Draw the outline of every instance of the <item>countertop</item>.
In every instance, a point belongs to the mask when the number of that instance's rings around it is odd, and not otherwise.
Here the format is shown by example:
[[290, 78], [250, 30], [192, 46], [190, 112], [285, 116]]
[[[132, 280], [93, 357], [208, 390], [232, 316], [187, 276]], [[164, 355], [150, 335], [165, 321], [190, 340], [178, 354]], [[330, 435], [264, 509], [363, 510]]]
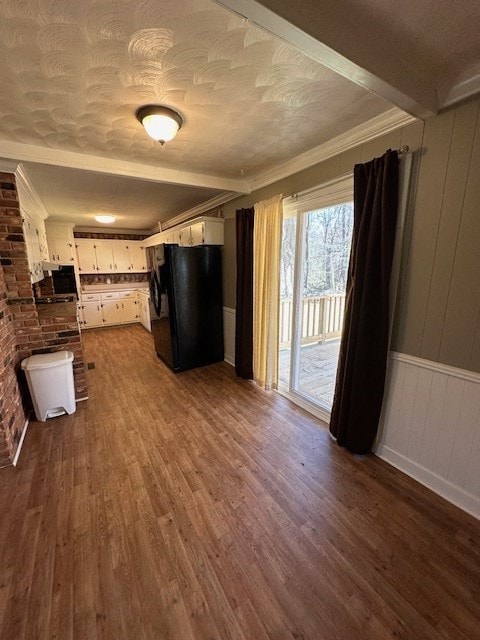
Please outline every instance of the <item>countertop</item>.
[[103, 293], [123, 291], [148, 290], [149, 284], [145, 281], [140, 282], [125, 283], [115, 284], [109, 284], [85, 285], [81, 287], [80, 294], [85, 293]]
[[76, 302], [68, 302], [64, 303], [40, 304], [39, 303], [36, 307], [38, 314], [40, 320], [47, 318], [51, 318], [77, 316], [77, 307]]

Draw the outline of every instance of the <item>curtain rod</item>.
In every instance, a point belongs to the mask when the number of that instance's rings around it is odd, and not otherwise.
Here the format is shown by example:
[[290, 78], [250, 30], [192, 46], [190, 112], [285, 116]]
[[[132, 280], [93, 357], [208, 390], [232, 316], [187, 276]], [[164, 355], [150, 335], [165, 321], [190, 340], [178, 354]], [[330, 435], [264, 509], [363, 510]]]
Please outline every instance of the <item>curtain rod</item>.
[[[329, 181], [323, 185], [318, 185], [314, 187], [298, 193], [294, 193], [289, 195], [281, 194], [281, 199], [296, 198], [300, 195], [306, 194], [319, 188], [319, 186], [326, 186], [330, 184], [345, 179], [350, 175], [354, 176], [352, 171], [347, 171], [349, 172], [344, 173]], [[408, 145], [404, 145], [397, 149], [398, 156], [402, 156], [409, 153], [410, 149]]]

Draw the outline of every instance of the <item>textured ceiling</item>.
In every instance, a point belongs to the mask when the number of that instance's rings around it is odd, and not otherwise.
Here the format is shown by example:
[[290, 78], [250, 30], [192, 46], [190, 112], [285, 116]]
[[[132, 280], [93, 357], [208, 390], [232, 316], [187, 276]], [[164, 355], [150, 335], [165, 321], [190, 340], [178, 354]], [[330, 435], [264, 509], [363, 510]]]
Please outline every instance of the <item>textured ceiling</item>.
[[[389, 109], [386, 102], [306, 57], [279, 40], [208, 0], [117, 0], [109, 2], [97, 0], [0, 0], [0, 139], [226, 177], [250, 176], [291, 158], [342, 133]], [[186, 122], [176, 139], [163, 148], [148, 138], [133, 114], [139, 105], [152, 102], [168, 104], [180, 110]]]
[[365, 35], [367, 42], [384, 42], [388, 47], [385, 57], [386, 61], [400, 60], [422, 77], [438, 86], [453, 81], [462, 76], [463, 72], [480, 63], [480, 0], [402, 0], [402, 2], [385, 2], [385, 0], [363, 0], [359, 3], [351, 0], [328, 0], [335, 8], [336, 16], [345, 19], [349, 16]]
[[23, 163], [27, 175], [50, 215], [48, 219], [69, 221], [78, 225], [105, 227], [94, 220], [94, 215], [103, 213], [114, 214], [117, 218], [114, 226], [132, 229], [154, 229], [159, 221], [165, 221], [176, 215], [218, 195], [218, 190], [165, 184], [66, 168], [30, 163]]

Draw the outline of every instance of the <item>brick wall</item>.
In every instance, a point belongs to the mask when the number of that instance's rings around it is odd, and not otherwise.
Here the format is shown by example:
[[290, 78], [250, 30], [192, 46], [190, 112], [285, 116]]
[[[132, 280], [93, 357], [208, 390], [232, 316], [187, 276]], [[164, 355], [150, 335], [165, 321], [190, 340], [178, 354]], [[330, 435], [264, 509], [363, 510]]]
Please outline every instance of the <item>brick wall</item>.
[[28, 329], [38, 326], [33, 298], [33, 291], [31, 285], [26, 250], [14, 176], [10, 174], [0, 173], [0, 350], [1, 357], [0, 368], [0, 466], [4, 466], [13, 459], [25, 423], [28, 409], [24, 405], [25, 391], [19, 369], [20, 360], [17, 350], [17, 329]]
[[86, 396], [85, 368], [82, 357], [81, 338], [75, 314], [49, 324], [39, 319], [29, 272], [27, 253], [14, 175], [0, 172], [0, 467], [12, 462], [30, 409], [30, 400], [23, 374], [20, 370], [21, 360], [33, 354], [68, 349], [74, 352], [74, 373], [77, 399]]

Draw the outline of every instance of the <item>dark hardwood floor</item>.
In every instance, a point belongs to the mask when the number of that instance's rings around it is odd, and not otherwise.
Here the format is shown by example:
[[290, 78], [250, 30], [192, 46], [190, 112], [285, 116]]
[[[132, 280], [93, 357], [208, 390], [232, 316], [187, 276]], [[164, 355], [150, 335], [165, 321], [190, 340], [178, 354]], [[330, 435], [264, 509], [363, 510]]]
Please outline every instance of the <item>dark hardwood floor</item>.
[[150, 336], [138, 325], [84, 333], [86, 361], [96, 364], [88, 373], [90, 400], [79, 404], [76, 414], [30, 425], [18, 467], [0, 470], [0, 639], [5, 640], [384, 640], [392, 638], [409, 640], [480, 639], [480, 524], [375, 457], [354, 457], [337, 447], [321, 424], [277, 394], [264, 392], [251, 383], [236, 380], [232, 367], [222, 364], [174, 375], [155, 356]]

